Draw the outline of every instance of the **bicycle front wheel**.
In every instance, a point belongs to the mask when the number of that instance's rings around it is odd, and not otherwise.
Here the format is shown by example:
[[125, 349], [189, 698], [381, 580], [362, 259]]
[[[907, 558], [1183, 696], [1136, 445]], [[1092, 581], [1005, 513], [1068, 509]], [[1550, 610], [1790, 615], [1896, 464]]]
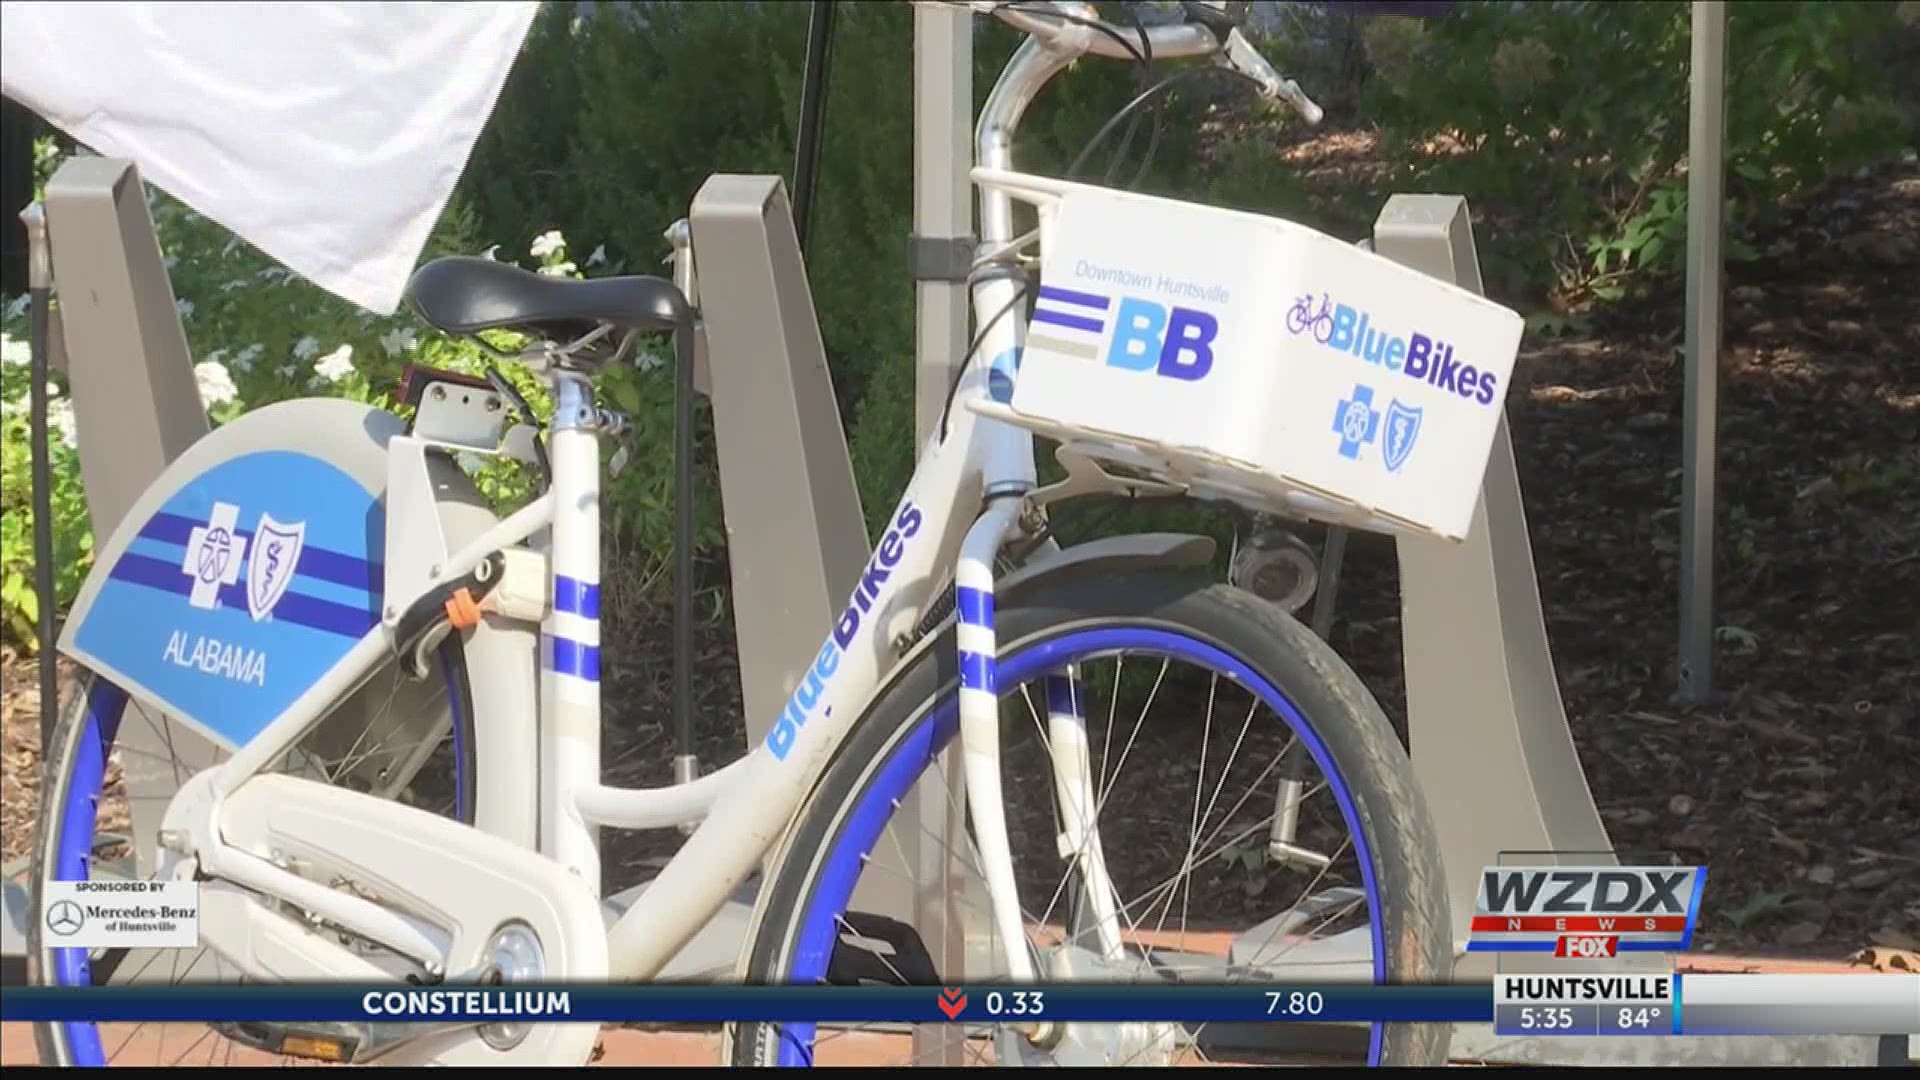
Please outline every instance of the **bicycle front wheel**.
[[[1161, 570], [1065, 581], [1014, 601], [997, 615], [1005, 809], [1028, 953], [1042, 979], [1116, 984], [1334, 982], [1409, 984], [1442, 980], [1451, 972], [1452, 938], [1438, 845], [1404, 748], [1366, 687], [1327, 645], [1274, 604], [1185, 573]], [[989, 918], [979, 855], [963, 827], [943, 837], [942, 821], [962, 822], [960, 766], [940, 763], [957, 730], [959, 673], [953, 626], [880, 694], [819, 781], [771, 876], [745, 974], [749, 984], [976, 984], [1004, 980], [1006, 950]], [[1177, 1064], [1191, 1062], [1364, 1060], [1373, 1065], [1444, 1064], [1450, 1029], [1429, 1023], [1340, 1026], [1131, 1023], [866, 1028], [766, 1022], [729, 1031], [734, 1064], [800, 1066], [886, 1059], [925, 1064]], [[952, 876], [940, 939], [925, 940], [928, 869], [945, 863]]]

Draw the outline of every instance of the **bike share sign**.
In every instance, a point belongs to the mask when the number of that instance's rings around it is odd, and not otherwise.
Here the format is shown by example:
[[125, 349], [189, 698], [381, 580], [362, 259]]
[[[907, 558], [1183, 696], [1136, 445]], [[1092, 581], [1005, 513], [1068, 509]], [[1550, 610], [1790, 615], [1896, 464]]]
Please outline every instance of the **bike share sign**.
[[1010, 419], [1053, 437], [1120, 447], [1169, 462], [1176, 474], [1216, 478], [1224, 488], [1335, 503], [1349, 523], [1460, 539], [1467, 533], [1524, 325], [1518, 314], [1466, 290], [1286, 220], [1021, 175], [1015, 188], [1060, 193], [1043, 211], [1041, 283], [1010, 403]]

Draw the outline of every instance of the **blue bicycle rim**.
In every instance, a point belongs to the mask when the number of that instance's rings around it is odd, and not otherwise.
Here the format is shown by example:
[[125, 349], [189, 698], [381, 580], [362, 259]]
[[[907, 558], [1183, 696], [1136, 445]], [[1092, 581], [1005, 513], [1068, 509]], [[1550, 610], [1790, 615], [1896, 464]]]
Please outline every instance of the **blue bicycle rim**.
[[[1369, 907], [1369, 931], [1376, 984], [1386, 982], [1386, 943], [1381, 904], [1368, 837], [1362, 830], [1349, 783], [1336, 767], [1324, 743], [1292, 701], [1263, 676], [1231, 654], [1181, 634], [1144, 628], [1112, 628], [1070, 632], [996, 661], [998, 684], [1010, 688], [1063, 669], [1086, 655], [1119, 651], [1147, 651], [1193, 663], [1234, 680], [1279, 714], [1319, 766], [1351, 832]], [[837, 919], [845, 910], [865, 862], [894, 810], [958, 730], [958, 694], [948, 692], [890, 752], [833, 839], [810, 895], [806, 897], [786, 981], [800, 986], [824, 982], [838, 933]], [[813, 1023], [790, 1023], [778, 1027], [779, 1067], [810, 1067], [816, 1031]], [[1385, 1024], [1370, 1024], [1368, 1065], [1379, 1065]]]
[[[59, 838], [51, 880], [72, 881], [88, 880], [99, 799], [103, 789], [106, 764], [127, 703], [125, 692], [101, 679], [93, 682], [86, 705], [86, 721], [74, 754], [65, 799], [60, 809]], [[106, 1063], [97, 1024], [72, 1020], [63, 1024], [71, 1063], [83, 1067], [102, 1067]], [[71, 947], [52, 950], [52, 983], [59, 986], [91, 986], [90, 954], [87, 948]]]
[[[64, 802], [60, 808], [59, 831], [51, 880], [66, 881], [88, 880], [97, 822], [97, 808], [104, 789], [105, 767], [128, 701], [125, 691], [96, 676], [88, 696], [85, 723], [74, 754]], [[75, 1067], [103, 1067], [107, 1064], [97, 1024], [85, 1021], [67, 1021], [62, 1023], [69, 1055]], [[56, 986], [92, 986], [89, 949], [71, 947], [51, 949], [50, 980]], [[460, 695], [454, 691], [452, 663], [443, 661], [453, 718], [456, 815], [465, 820], [462, 733], [465, 723]]]

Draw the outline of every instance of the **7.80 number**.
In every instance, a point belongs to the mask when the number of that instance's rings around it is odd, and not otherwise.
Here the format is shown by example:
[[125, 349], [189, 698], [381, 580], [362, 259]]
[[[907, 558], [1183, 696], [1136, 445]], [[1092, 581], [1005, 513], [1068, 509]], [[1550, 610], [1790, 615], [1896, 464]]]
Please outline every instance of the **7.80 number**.
[[1324, 1011], [1324, 998], [1320, 992], [1296, 992], [1266, 991], [1265, 995], [1267, 1000], [1267, 1015], [1306, 1016], [1318, 1016]]

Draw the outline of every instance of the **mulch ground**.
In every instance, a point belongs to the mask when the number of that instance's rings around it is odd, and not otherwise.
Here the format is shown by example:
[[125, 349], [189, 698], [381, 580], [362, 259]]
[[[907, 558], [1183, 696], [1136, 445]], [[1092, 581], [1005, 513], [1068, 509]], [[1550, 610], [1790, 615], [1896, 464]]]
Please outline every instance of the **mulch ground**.
[[[1760, 242], [1761, 259], [1729, 267], [1728, 320], [1719, 405], [1718, 651], [1713, 681], [1725, 696], [1705, 708], [1675, 705], [1683, 384], [1681, 284], [1527, 342], [1508, 405], [1547, 626], [1576, 743], [1616, 847], [1670, 849], [1713, 868], [1699, 941], [1713, 950], [1844, 958], [1864, 948], [1920, 950], [1920, 520], [1920, 165], [1908, 160], [1839, 181], [1800, 200]], [[665, 613], [608, 603], [606, 762], [609, 783], [651, 785], [669, 781], [670, 651]], [[1396, 566], [1390, 543], [1362, 535], [1350, 543], [1332, 640], [1404, 727]], [[0, 843], [11, 860], [30, 846], [39, 764], [31, 664], [5, 654]], [[700, 755], [710, 767], [740, 753], [738, 676], [725, 617], [703, 631], [697, 685]], [[609, 884], [627, 885], [672, 852], [677, 833], [608, 837]], [[1355, 140], [1334, 134], [1324, 145], [1338, 151]]]

